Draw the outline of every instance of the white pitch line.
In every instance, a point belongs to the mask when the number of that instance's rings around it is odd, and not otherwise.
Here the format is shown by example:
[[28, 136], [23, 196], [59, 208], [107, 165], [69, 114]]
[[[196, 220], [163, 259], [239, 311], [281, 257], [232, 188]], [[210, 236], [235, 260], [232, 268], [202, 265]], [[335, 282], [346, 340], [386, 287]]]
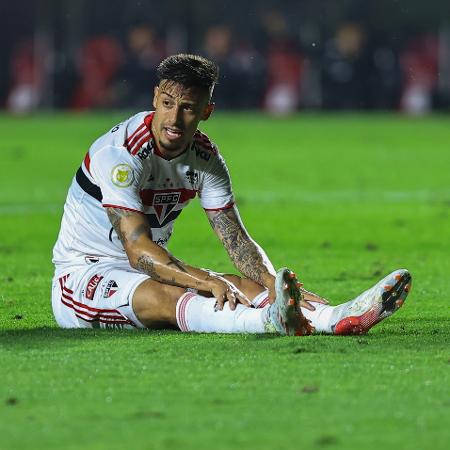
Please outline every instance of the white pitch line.
[[319, 192], [307, 191], [284, 192], [256, 191], [244, 191], [242, 190], [235, 193], [238, 200], [248, 201], [252, 201], [260, 203], [282, 203], [286, 202], [293, 203], [325, 203], [332, 202], [336, 203], [343, 202], [350, 202], [355, 203], [371, 201], [378, 201], [382, 202], [395, 203], [407, 201], [427, 202], [444, 201], [450, 201], [450, 190], [434, 191], [423, 190], [421, 191], [376, 191], [360, 192], [352, 190], [350, 191], [323, 191]]
[[[430, 191], [426, 190], [416, 191], [384, 191], [358, 192], [353, 190], [349, 191], [328, 191], [316, 192], [308, 191], [282, 192], [260, 191], [248, 191], [242, 190], [235, 193], [238, 201], [247, 202], [252, 202], [256, 204], [285, 203], [317, 203], [321, 204], [330, 202], [337, 203], [360, 203], [377, 201], [388, 203], [397, 203], [407, 201], [415, 201], [420, 203], [429, 202], [450, 202], [450, 190]], [[4, 205], [0, 204], [0, 215], [27, 215], [39, 213], [63, 213], [64, 202], [56, 203], [21, 203]]]
[[40, 213], [54, 213], [63, 212], [63, 203], [17, 203], [19, 204], [0, 205], [0, 215], [26, 215]]

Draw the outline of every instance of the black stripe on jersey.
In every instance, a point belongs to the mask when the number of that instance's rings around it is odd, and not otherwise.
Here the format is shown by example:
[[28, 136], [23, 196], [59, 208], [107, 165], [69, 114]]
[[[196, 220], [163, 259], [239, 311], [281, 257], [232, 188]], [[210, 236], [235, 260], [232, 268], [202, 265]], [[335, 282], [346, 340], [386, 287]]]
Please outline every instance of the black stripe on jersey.
[[156, 215], [154, 214], [146, 214], [149, 223], [151, 228], [161, 228], [168, 224], [170, 222], [176, 219], [180, 214], [182, 210], [176, 210], [178, 211], [173, 211], [167, 215], [167, 216], [162, 223], [161, 225]]
[[100, 202], [102, 202], [102, 198], [103, 198], [101, 190], [99, 187], [91, 182], [84, 173], [80, 166], [76, 174], [76, 180], [80, 187], [88, 194]]

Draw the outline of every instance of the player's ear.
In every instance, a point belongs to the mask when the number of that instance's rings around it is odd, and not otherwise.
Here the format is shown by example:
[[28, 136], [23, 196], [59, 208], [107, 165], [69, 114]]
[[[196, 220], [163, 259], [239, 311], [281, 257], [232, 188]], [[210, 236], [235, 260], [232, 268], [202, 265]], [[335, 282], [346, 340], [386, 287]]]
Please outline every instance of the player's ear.
[[208, 103], [208, 104], [205, 108], [202, 118], [204, 121], [208, 120], [215, 108], [215, 103], [211, 102], [212, 103]]
[[155, 86], [154, 89], [153, 106], [156, 110], [157, 100], [158, 96], [159, 88], [158, 86]]

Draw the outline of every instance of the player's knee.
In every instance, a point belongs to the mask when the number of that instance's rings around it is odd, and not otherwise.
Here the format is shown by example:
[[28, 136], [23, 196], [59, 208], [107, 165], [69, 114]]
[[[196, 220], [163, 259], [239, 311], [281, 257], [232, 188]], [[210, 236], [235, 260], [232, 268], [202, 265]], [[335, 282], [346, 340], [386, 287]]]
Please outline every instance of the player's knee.
[[242, 278], [236, 275], [225, 275], [225, 278], [232, 283], [249, 298], [252, 299], [257, 295], [265, 290], [265, 288], [254, 281], [246, 278]]
[[148, 280], [143, 283], [137, 288], [133, 297], [133, 310], [139, 320], [148, 328], [161, 328], [176, 325], [176, 305], [178, 300], [185, 291], [185, 289], [156, 282], [152, 280]]

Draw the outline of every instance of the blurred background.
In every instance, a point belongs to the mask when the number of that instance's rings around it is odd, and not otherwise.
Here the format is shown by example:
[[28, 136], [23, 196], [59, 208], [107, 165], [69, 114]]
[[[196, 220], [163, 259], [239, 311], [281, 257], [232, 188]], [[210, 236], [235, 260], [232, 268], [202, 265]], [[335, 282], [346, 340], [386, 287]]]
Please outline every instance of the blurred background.
[[450, 111], [450, 2], [446, 0], [417, 1], [405, 0], [296, 0], [244, 0], [239, 2], [219, 0], [120, 0], [18, 0], [11, 2], [0, 0], [0, 108], [16, 113], [27, 113], [35, 110], [150, 109], [157, 64], [167, 55], [180, 52], [199, 53], [216, 61], [221, 67], [220, 83], [214, 92], [218, 109], [259, 109], [275, 114], [287, 114], [300, 110], [393, 110], [418, 115], [438, 110]]

